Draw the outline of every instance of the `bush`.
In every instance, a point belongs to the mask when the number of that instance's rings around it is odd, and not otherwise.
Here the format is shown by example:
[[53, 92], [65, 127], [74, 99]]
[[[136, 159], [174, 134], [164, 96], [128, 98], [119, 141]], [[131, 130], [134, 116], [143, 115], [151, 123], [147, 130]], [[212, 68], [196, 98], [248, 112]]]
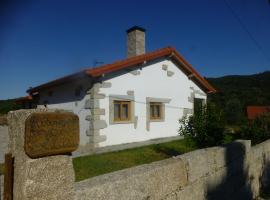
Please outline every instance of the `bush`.
[[21, 109], [23, 107], [20, 105], [16, 104], [15, 100], [13, 99], [14, 100], [9, 99], [11, 100], [0, 100], [0, 115], [3, 114], [7, 114], [9, 111]]
[[268, 139], [270, 139], [270, 113], [266, 114], [263, 114], [256, 118], [252, 121], [246, 122], [246, 124], [241, 126], [239, 133], [238, 133], [242, 139], [247, 139], [252, 141], [252, 144], [257, 144], [262, 142]]
[[204, 107], [201, 112], [195, 113], [193, 116], [185, 117], [179, 120], [180, 126], [179, 131], [178, 131], [180, 135], [185, 137], [189, 142], [194, 143], [200, 147], [206, 147], [218, 145], [222, 144], [225, 137], [225, 122], [223, 112], [214, 105], [209, 103], [207, 107], [208, 108]]

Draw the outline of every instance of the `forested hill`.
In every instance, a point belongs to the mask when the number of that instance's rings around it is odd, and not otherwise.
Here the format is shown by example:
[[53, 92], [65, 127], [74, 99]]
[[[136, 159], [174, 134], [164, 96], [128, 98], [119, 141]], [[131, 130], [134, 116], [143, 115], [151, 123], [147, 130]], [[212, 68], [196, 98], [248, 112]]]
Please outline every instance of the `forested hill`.
[[230, 110], [236, 112], [240, 109], [243, 115], [247, 105], [270, 105], [270, 70], [262, 73], [251, 75], [233, 75], [216, 78], [207, 78], [208, 81], [215, 87], [218, 92], [214, 95], [210, 95], [209, 100], [221, 106], [226, 111]]

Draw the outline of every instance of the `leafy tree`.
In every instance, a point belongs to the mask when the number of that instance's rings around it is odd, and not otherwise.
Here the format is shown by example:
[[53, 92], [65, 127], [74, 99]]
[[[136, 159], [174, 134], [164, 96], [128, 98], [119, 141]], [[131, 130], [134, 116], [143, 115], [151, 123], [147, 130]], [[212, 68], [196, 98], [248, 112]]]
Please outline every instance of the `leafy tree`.
[[195, 113], [193, 116], [185, 117], [179, 120], [180, 126], [179, 131], [178, 131], [180, 135], [185, 137], [188, 141], [193, 142], [198, 146], [201, 147], [206, 147], [218, 145], [222, 144], [224, 139], [225, 133], [225, 124], [223, 112], [214, 105], [212, 104], [208, 104], [207, 109], [205, 106], [202, 110], [202, 112]]
[[248, 122], [244, 125], [242, 125], [238, 134], [239, 134], [242, 139], [247, 139], [252, 141], [252, 144], [257, 144], [262, 142], [268, 139], [270, 139], [270, 115], [268, 112], [267, 114], [263, 114], [256, 118], [252, 121]]
[[[216, 88], [218, 92], [214, 94], [208, 95], [208, 101], [217, 105], [224, 110], [226, 121], [228, 125], [238, 125], [242, 123], [243, 119], [246, 115], [246, 107], [249, 105], [270, 105], [270, 87], [266, 87], [270, 84], [270, 70], [262, 73], [258, 74], [242, 76], [236, 75], [228, 76], [217, 78], [207, 78], [208, 81]], [[238, 111], [233, 112], [234, 107]], [[241, 109], [238, 108], [240, 101]], [[239, 116], [238, 114], [242, 114]], [[237, 116], [233, 115], [236, 114]]]
[[22, 108], [21, 105], [16, 104], [15, 100], [9, 99], [11, 100], [0, 100], [0, 114], [5, 114], [9, 112], [10, 111], [20, 109]]
[[226, 120], [228, 124], [232, 125], [236, 125], [240, 123], [242, 121], [243, 115], [242, 113], [243, 107], [240, 102], [240, 100], [236, 98], [232, 98], [227, 101], [225, 105], [225, 112], [224, 110]]

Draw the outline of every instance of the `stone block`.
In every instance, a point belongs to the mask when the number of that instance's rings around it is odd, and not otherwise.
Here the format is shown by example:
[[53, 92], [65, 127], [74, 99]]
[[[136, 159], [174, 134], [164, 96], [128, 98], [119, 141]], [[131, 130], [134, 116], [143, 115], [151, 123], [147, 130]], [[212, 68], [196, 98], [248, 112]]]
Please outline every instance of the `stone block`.
[[162, 68], [165, 72], [166, 71], [168, 70], [168, 65], [164, 64], [163, 63]]
[[99, 106], [99, 100], [97, 99], [89, 99], [85, 101], [85, 105], [84, 108], [87, 109], [92, 109], [99, 108], [100, 104]]
[[101, 87], [102, 88], [109, 88], [113, 85], [109, 82], [102, 82]]
[[99, 130], [88, 129], [87, 131], [86, 129], [86, 135], [89, 136], [99, 136], [100, 132], [99, 134]]
[[217, 171], [217, 170], [226, 166], [226, 149], [222, 147], [210, 147], [212, 148], [207, 148], [205, 149], [207, 156], [207, 160], [209, 164], [209, 168], [210, 172]]
[[42, 109], [33, 109], [29, 110], [22, 110], [9, 112], [8, 118], [10, 139], [9, 142], [9, 152], [11, 152], [14, 157], [14, 177], [13, 200], [40, 200], [38, 199], [48, 200], [54, 199], [61, 200], [74, 200], [74, 195], [73, 185], [74, 183], [74, 173], [71, 156], [60, 155], [34, 159], [29, 158], [25, 153], [24, 148], [24, 141], [25, 121], [32, 113], [39, 112], [61, 112], [61, 111]]
[[100, 115], [88, 115], [84, 118], [88, 121], [99, 120], [100, 120]]
[[174, 75], [174, 72], [171, 71], [167, 71], [167, 76], [170, 77]]
[[132, 96], [134, 96], [134, 91], [132, 90], [128, 90], [127, 93], [127, 95]]
[[92, 99], [103, 99], [107, 96], [105, 94], [101, 93], [96, 93], [98, 94], [93, 94], [92, 97]]
[[26, 119], [25, 124], [24, 141], [25, 139], [24, 148], [26, 154], [32, 158], [36, 158], [49, 156], [54, 155], [65, 154], [70, 153], [76, 150], [79, 144], [79, 117], [73, 113], [65, 112], [67, 113], [49, 112], [37, 112], [33, 113]]
[[107, 138], [106, 135], [94, 135], [93, 137], [93, 135], [88, 139], [90, 139], [90, 143], [98, 143], [106, 141]]
[[98, 94], [100, 90], [101, 86], [101, 83], [95, 83], [90, 90], [90, 95]]
[[95, 108], [97, 109], [91, 109], [91, 111], [90, 111], [92, 115], [105, 115], [105, 109]]
[[127, 200], [144, 199], [161, 199], [172, 191], [178, 190], [180, 187], [184, 187], [187, 182], [187, 175], [185, 169], [184, 163], [179, 159], [169, 159], [160, 161], [149, 164], [139, 166], [132, 168], [119, 171], [108, 174], [103, 175], [96, 177], [83, 181], [75, 183], [76, 198], [74, 199], [80, 200], [97, 199], [108, 200], [106, 199], [114, 200], [118, 200], [123, 199]]
[[138, 125], [138, 116], [134, 116], [134, 128], [136, 129]]
[[138, 70], [137, 70], [130, 71], [131, 74], [137, 76], [135, 75], [140, 75], [140, 71]]
[[202, 149], [200, 150], [196, 150], [182, 155], [178, 156], [177, 157], [183, 160], [187, 169], [188, 178], [188, 182], [190, 183], [194, 182], [199, 179], [207, 175], [209, 172], [207, 157], [206, 151]]
[[0, 125], [0, 163], [4, 163], [4, 157], [5, 153], [9, 152], [8, 151], [8, 145], [9, 139], [8, 130], [8, 126], [4, 125]]
[[206, 192], [204, 187], [204, 183], [202, 181], [198, 181], [185, 187], [177, 193], [177, 199], [182, 200], [203, 200], [207, 198], [205, 198]]
[[24, 187], [23, 194], [19, 194], [26, 198], [21, 199], [34, 200], [50, 200], [54, 199], [65, 200], [63, 199], [69, 200], [73, 200], [74, 198], [73, 183], [74, 185], [74, 175], [72, 162], [72, 158], [69, 156], [53, 156], [55, 157], [50, 157], [32, 160], [28, 160], [25, 166], [27, 170], [26, 176], [28, 180], [24, 182]]
[[90, 129], [96, 130], [103, 129], [107, 127], [107, 124], [105, 120], [94, 120], [96, 121], [92, 121], [90, 124]]

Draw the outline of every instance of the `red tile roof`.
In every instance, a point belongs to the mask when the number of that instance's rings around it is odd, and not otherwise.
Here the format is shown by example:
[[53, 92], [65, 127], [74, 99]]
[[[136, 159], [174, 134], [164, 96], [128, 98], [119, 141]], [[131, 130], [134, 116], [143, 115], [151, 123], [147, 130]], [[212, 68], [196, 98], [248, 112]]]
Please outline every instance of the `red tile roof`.
[[76, 79], [83, 76], [98, 77], [104, 74], [115, 72], [122, 69], [130, 68], [137, 65], [163, 57], [169, 57], [174, 60], [183, 71], [188, 75], [192, 75], [192, 79], [198, 84], [208, 93], [216, 92], [216, 90], [201, 76], [175, 49], [171, 47], [167, 47], [159, 50], [141, 55], [136, 56], [110, 64], [107, 64], [99, 67], [86, 69], [74, 74], [58, 79], [52, 81], [30, 89], [26, 91], [30, 94], [37, 92], [43, 89], [62, 84]]
[[247, 116], [249, 120], [253, 120], [254, 119], [260, 115], [264, 113], [270, 113], [270, 106], [248, 106], [247, 109]]
[[26, 102], [32, 101], [33, 97], [32, 99], [32, 96], [28, 95], [29, 96], [22, 97], [15, 99], [15, 102], [18, 104]]

